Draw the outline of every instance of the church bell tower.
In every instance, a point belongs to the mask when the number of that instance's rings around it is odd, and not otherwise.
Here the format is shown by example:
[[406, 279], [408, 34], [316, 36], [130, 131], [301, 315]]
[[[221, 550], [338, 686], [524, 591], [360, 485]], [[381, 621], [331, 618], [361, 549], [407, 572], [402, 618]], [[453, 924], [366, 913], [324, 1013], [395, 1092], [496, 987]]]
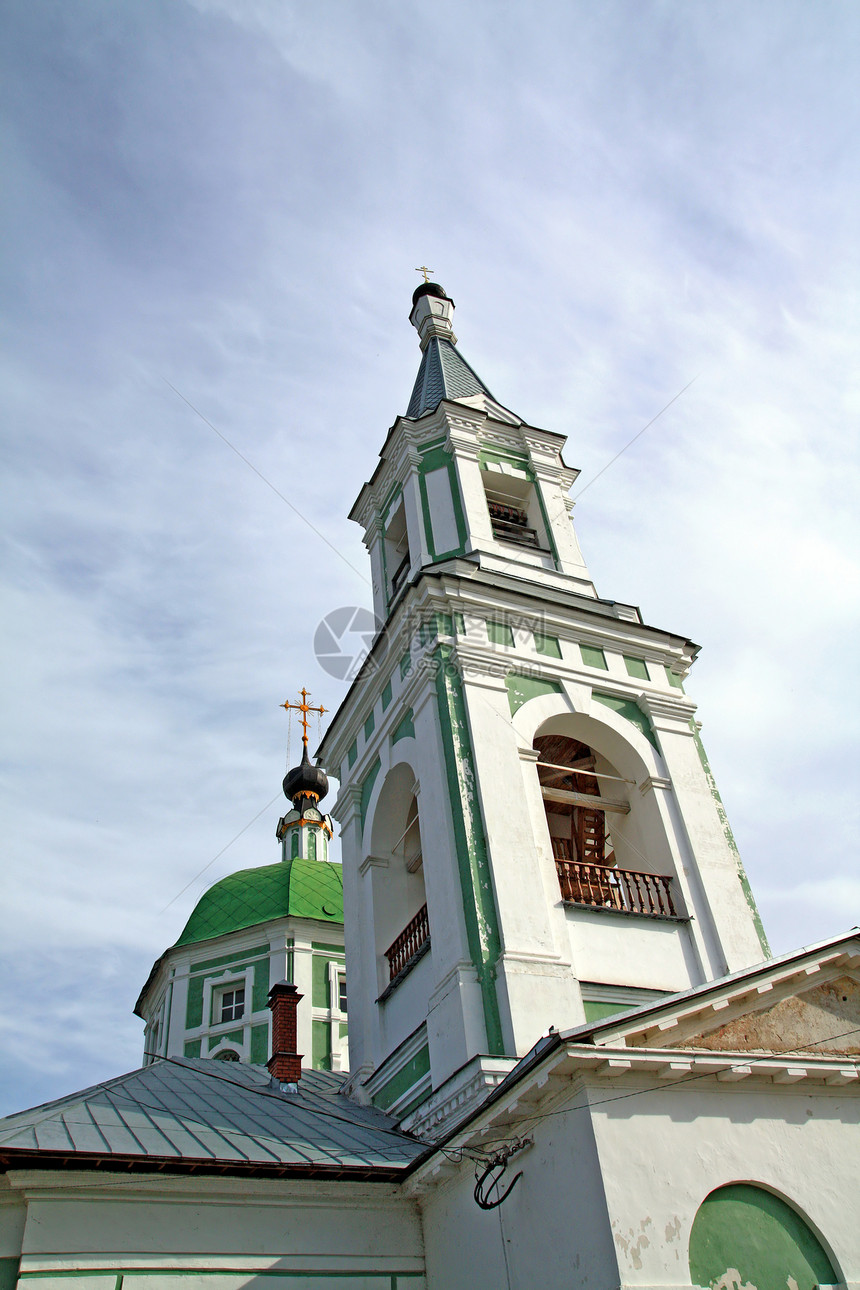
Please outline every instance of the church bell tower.
[[321, 757], [341, 786], [333, 812], [341, 825], [350, 1007], [350, 1089], [424, 1134], [454, 1122], [551, 1028], [565, 1029], [747, 967], [768, 955], [761, 925], [700, 740], [695, 706], [683, 689], [698, 647], [681, 635], [647, 626], [636, 607], [599, 597], [578, 546], [568, 492], [578, 474], [562, 461], [563, 436], [528, 424], [494, 397], [460, 352], [453, 330], [454, 303], [440, 285], [425, 281], [414, 293], [411, 317], [423, 354], [411, 399], [387, 434], [376, 468], [350, 513], [365, 531], [380, 633], [322, 743]]

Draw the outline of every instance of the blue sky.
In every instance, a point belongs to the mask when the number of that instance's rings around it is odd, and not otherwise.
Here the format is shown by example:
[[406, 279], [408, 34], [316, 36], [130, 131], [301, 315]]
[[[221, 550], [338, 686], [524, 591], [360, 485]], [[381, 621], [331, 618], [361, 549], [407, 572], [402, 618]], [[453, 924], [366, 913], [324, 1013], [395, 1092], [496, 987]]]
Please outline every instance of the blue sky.
[[[484, 3], [298, 3], [270, 0], [7, 0], [0, 51], [0, 104], [5, 158], [2, 253], [6, 739], [3, 761], [5, 881], [2, 1110], [34, 1103], [139, 1064], [142, 1033], [130, 1010], [153, 959], [175, 939], [204, 885], [236, 868], [275, 861], [286, 721], [276, 705], [304, 684], [330, 709], [345, 692], [312, 658], [315, 624], [333, 607], [369, 602], [363, 545], [346, 515], [395, 416], [405, 408], [420, 356], [407, 316], [418, 264], [428, 264], [456, 301], [460, 347], [499, 399], [533, 423], [568, 434], [567, 460], [588, 480], [694, 376], [693, 387], [584, 494], [576, 510], [579, 535], [601, 595], [640, 604], [647, 622], [687, 634], [704, 646], [691, 683], [709, 753], [774, 947], [782, 952], [858, 922], [856, 755], [858, 300], [857, 63], [860, 11], [849, 3]], [[343, 553], [342, 561], [173, 393], [173, 384]], [[261, 811], [260, 816], [195, 883], [190, 881]]]

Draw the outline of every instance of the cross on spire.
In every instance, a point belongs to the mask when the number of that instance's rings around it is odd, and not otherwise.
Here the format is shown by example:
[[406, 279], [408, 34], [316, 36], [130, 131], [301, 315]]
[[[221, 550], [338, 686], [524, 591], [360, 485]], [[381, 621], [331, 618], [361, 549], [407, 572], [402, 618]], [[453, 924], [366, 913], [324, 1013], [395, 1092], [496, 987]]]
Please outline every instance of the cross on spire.
[[422, 266], [414, 270], [423, 274], [424, 281], [425, 283], [429, 281], [429, 274], [434, 271], [426, 266]]
[[280, 705], [286, 710], [298, 710], [301, 714], [300, 720], [303, 728], [303, 743], [306, 747], [308, 743], [308, 735], [307, 731], [308, 723], [307, 713], [312, 712], [316, 712], [321, 716], [327, 711], [322, 705], [314, 706], [307, 703], [310, 693], [303, 687], [300, 692], [302, 700], [300, 703], [292, 703], [288, 701]]

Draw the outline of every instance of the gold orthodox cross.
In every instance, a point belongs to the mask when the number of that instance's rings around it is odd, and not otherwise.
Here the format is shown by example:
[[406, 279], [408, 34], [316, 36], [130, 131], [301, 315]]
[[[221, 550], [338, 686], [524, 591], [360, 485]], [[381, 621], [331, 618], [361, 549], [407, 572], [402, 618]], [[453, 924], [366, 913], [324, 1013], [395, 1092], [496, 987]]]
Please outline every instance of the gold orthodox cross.
[[323, 706], [313, 706], [308, 704], [307, 699], [311, 696], [304, 687], [300, 692], [302, 699], [302, 703], [292, 703], [288, 701], [280, 705], [286, 710], [298, 710], [301, 714], [300, 720], [303, 727], [303, 742], [306, 746], [308, 742], [308, 735], [307, 731], [308, 723], [307, 713], [312, 712], [317, 712], [320, 716], [327, 711]]
[[424, 279], [425, 283], [429, 281], [429, 274], [433, 272], [433, 270], [426, 267], [428, 266], [422, 266], [414, 271], [422, 272]]

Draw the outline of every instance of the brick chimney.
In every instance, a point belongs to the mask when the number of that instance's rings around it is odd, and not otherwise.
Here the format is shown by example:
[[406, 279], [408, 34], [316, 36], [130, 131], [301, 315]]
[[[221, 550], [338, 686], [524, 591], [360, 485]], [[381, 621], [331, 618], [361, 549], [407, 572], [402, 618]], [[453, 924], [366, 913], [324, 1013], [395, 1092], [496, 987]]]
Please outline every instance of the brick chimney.
[[299, 993], [296, 986], [286, 981], [281, 981], [272, 986], [269, 993], [268, 1004], [272, 1013], [272, 1055], [267, 1064], [267, 1068], [276, 1081], [283, 1083], [296, 1083], [300, 1080], [302, 1055], [297, 1053], [297, 1009], [303, 995]]

